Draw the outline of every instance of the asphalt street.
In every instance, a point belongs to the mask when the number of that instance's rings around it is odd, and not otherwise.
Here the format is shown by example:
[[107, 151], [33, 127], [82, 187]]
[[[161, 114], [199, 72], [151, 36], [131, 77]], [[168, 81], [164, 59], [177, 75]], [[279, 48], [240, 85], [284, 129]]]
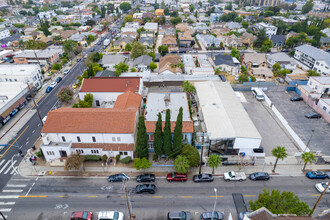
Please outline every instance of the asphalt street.
[[[211, 211], [216, 198], [217, 200], [216, 210], [224, 212], [226, 217], [230, 212], [235, 216], [237, 216], [234, 203], [232, 197], [232, 193], [243, 193], [246, 202], [257, 199], [257, 195], [262, 192], [264, 188], [269, 189], [278, 189], [281, 191], [291, 191], [297, 194], [301, 200], [306, 201], [311, 208], [318, 199], [319, 194], [315, 189], [314, 184], [321, 181], [315, 180], [310, 180], [305, 177], [273, 177], [268, 181], [255, 182], [248, 180], [241, 182], [226, 182], [220, 177], [216, 177], [214, 182], [210, 183], [192, 183], [191, 176], [189, 181], [185, 183], [169, 183], [164, 179], [157, 179], [155, 183], [158, 191], [154, 194], [135, 194], [134, 189], [137, 184], [135, 179], [130, 179], [127, 184], [127, 189], [129, 193], [129, 198], [133, 208], [133, 213], [138, 217], [135, 219], [166, 219], [167, 211], [189, 211], [193, 214], [193, 219], [199, 219], [200, 214], [205, 211]], [[128, 220], [128, 212], [123, 184], [121, 183], [110, 183], [104, 178], [89, 179], [77, 178], [41, 178], [25, 179], [21, 177], [15, 176], [4, 189], [10, 189], [17, 184], [23, 184], [20, 193], [15, 192], [9, 193], [0, 193], [0, 200], [10, 205], [0, 207], [7, 211], [8, 219], [26, 219], [30, 220], [35, 219], [41, 220], [45, 219], [49, 220], [54, 219], [69, 219], [70, 215], [73, 211], [92, 211], [95, 215], [99, 211], [112, 210], [123, 211]], [[322, 199], [314, 214], [317, 214], [330, 207], [330, 197], [327, 193]], [[214, 188], [217, 188], [217, 198], [215, 195]]]

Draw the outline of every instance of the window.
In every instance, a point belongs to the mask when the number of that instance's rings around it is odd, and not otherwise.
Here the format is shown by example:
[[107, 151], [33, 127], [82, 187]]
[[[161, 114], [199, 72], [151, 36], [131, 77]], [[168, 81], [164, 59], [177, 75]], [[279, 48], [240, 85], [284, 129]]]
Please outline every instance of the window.
[[327, 108], [326, 106], [325, 106], [323, 106], [323, 110], [325, 110], [326, 112]]
[[96, 106], [100, 106], [99, 100], [96, 100]]
[[91, 153], [98, 154], [100, 152], [97, 150], [91, 150]]
[[77, 141], [80, 142], [81, 142], [81, 140], [79, 136], [77, 136]]
[[128, 152], [124, 152], [124, 155], [128, 155]]
[[123, 152], [119, 152], [120, 155], [123, 155]]
[[121, 138], [119, 137], [117, 137], [117, 141], [121, 141]]
[[15, 82], [17, 82], [17, 79], [14, 79]]
[[321, 63], [317, 62], [316, 61], [316, 65], [319, 65]]
[[61, 137], [63, 142], [66, 142], [66, 140], [64, 136]]
[[93, 142], [96, 142], [96, 138], [93, 136], [92, 138]]
[[47, 151], [47, 155], [55, 155], [54, 151]]
[[84, 151], [82, 150], [78, 150], [77, 148], [76, 152], [79, 153], [84, 153]]
[[114, 137], [112, 137], [112, 141], [114, 141], [115, 143], [116, 139], [115, 137]]

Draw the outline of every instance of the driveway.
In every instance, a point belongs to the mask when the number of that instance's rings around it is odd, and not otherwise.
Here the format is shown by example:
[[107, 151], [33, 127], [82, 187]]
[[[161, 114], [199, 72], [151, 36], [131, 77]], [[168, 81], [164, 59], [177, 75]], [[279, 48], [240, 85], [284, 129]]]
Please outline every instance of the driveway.
[[289, 155], [294, 155], [298, 150], [298, 149], [293, 141], [290, 137], [281, 126], [275, 115], [273, 115], [271, 110], [265, 102], [260, 102], [255, 99], [250, 91], [248, 92], [241, 92], [241, 95], [245, 97], [246, 101], [242, 97], [241, 99], [242, 103], [250, 117], [260, 134], [262, 138], [261, 146], [263, 147], [267, 156], [271, 156], [271, 151], [278, 146], [285, 146]]
[[[286, 120], [287, 120], [289, 124], [306, 145], [310, 139], [309, 147], [314, 151], [320, 151], [326, 155], [330, 155], [330, 150], [329, 146], [330, 140], [330, 124], [326, 122], [323, 118], [317, 119], [309, 119], [305, 118], [305, 114], [313, 111], [314, 110], [303, 101], [297, 102], [292, 102], [288, 99], [298, 94], [294, 92], [271, 92], [267, 91], [266, 93], [275, 106], [281, 113]], [[314, 132], [311, 131], [314, 130]]]

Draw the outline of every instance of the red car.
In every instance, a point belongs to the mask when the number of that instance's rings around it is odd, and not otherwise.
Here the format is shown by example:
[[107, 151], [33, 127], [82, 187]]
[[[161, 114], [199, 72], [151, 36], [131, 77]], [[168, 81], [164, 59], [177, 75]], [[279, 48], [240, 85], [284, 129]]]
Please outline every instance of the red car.
[[169, 182], [176, 181], [180, 181], [182, 182], [187, 181], [187, 176], [186, 174], [170, 173], [167, 175], [167, 179]]
[[71, 218], [69, 219], [74, 220], [92, 220], [93, 218], [93, 214], [92, 212], [84, 211], [81, 211], [77, 212], [72, 212]]
[[130, 54], [130, 52], [125, 52], [122, 54]]

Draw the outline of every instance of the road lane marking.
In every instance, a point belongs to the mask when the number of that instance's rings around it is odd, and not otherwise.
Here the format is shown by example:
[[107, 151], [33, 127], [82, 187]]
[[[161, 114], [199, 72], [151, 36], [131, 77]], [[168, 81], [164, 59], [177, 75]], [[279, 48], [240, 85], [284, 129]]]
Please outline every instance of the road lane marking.
[[36, 131], [34, 130], [31, 132], [34, 133]]
[[25, 145], [26, 145], [30, 142], [28, 140]]
[[15, 143], [27, 129], [29, 126], [29, 124], [22, 132], [14, 141], [7, 149], [0, 157], [0, 160], [7, 152]]
[[5, 208], [7, 209], [0, 209], [0, 212], [9, 212], [13, 209], [9, 208]]
[[8, 169], [3, 173], [6, 174], [10, 171], [10, 169], [15, 168], [13, 167], [14, 165], [17, 161], [16, 159], [15, 162], [14, 160], [10, 167], [8, 167]]
[[[119, 196], [122, 198], [126, 198], [126, 196]], [[127, 198], [132, 198], [129, 196], [127, 196]]]
[[309, 196], [315, 196], [319, 197], [321, 195], [319, 194], [312, 194]]
[[6, 161], [4, 160], [3, 159], [0, 163], [0, 166]]
[[15, 192], [16, 193], [23, 192], [23, 190], [2, 190], [3, 193], [11, 193]]
[[28, 142], [29, 138], [28, 136], [26, 140], [27, 140]]
[[152, 196], [152, 198], [163, 198], [163, 196]]
[[221, 198], [225, 196], [223, 196], [209, 196], [212, 198], [216, 198], [214, 197]]
[[19, 198], [19, 196], [17, 195], [12, 195], [10, 196], [0, 196], [0, 199], [8, 199]]
[[244, 195], [244, 197], [255, 197], [257, 195]]
[[14, 202], [0, 202], [0, 205], [14, 205], [16, 203]]
[[64, 198], [69, 196], [59, 196], [57, 197]]
[[19, 196], [19, 198], [45, 198], [48, 196], [46, 195], [32, 195], [28, 196]]
[[3, 172], [11, 161], [9, 159], [8, 162], [4, 165], [0, 171], [0, 174]]
[[26, 187], [26, 185], [17, 185], [11, 184], [7, 184], [6, 187]]
[[192, 196], [181, 196], [181, 198], [192, 198]]
[[29, 196], [28, 195], [30, 192], [35, 183], [36, 182], [34, 182], [28, 191], [25, 196]]
[[87, 196], [90, 198], [97, 198], [99, 196]]

